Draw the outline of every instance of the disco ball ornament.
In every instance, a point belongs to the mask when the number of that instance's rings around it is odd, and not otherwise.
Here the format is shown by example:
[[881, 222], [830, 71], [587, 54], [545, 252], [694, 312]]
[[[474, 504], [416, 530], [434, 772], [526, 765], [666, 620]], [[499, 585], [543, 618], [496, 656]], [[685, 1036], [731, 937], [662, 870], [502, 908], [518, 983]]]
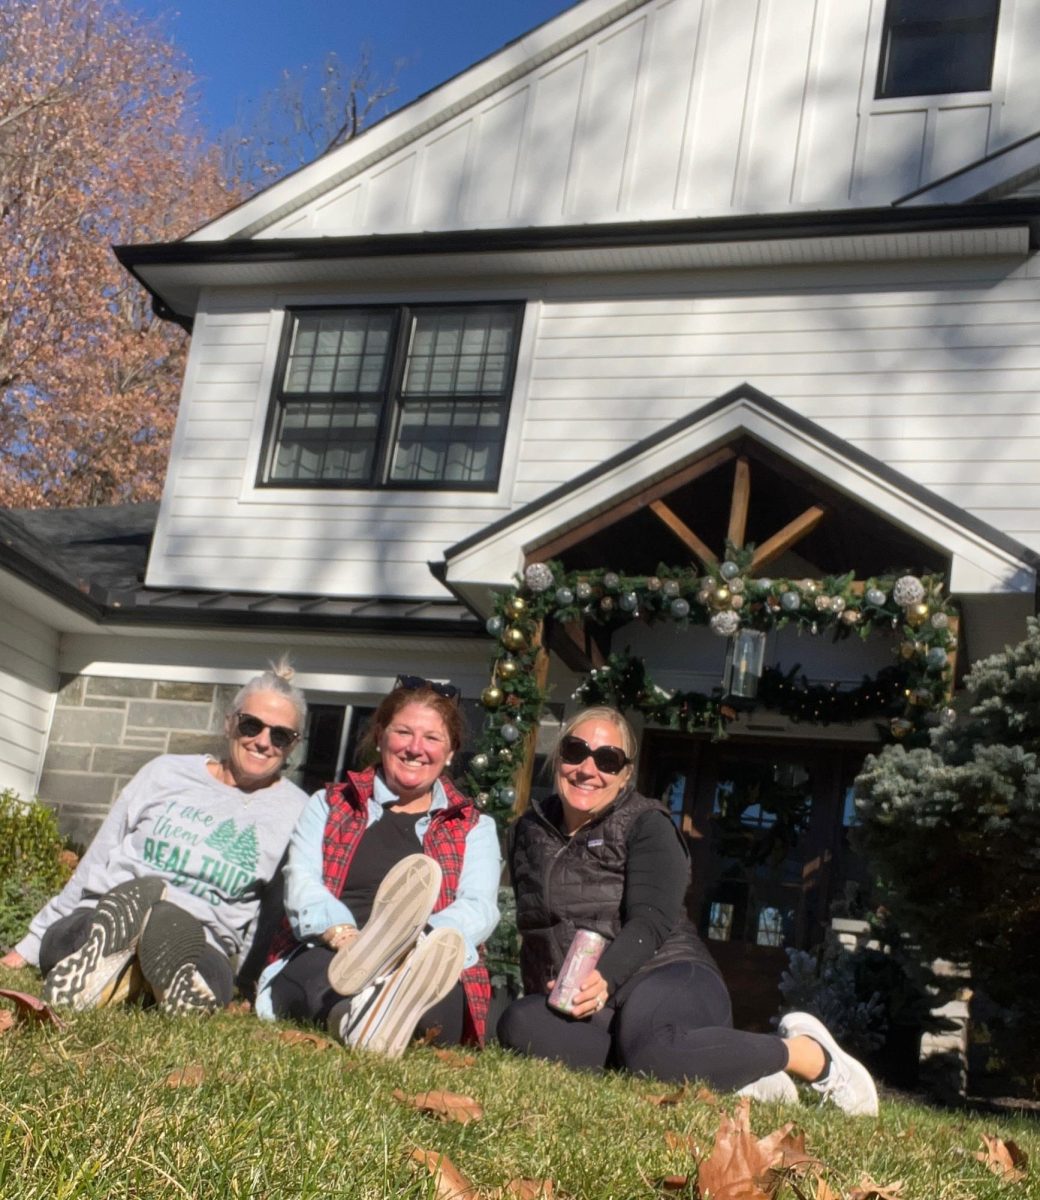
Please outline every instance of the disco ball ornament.
[[506, 722], [500, 728], [500, 736], [506, 743], [511, 745], [516, 743], [520, 737], [520, 730], [514, 723]]
[[612, 596], [603, 596], [600, 601], [600, 609], [605, 612], [611, 612], [614, 608], [615, 602]]
[[661, 590], [662, 584], [660, 579], [655, 576], [651, 576], [646, 581], [647, 590], [651, 592], [656, 592]]
[[745, 590], [746, 584], [743, 578], [738, 577], [729, 581], [729, 587], [731, 592], [735, 594], [742, 594]]
[[586, 581], [580, 581], [576, 587], [576, 595], [579, 600], [585, 601], [591, 598], [592, 594], [592, 586]]
[[887, 595], [883, 590], [876, 588], [868, 588], [865, 594], [866, 601], [873, 606], [878, 607], [883, 607], [887, 601]]
[[723, 578], [728, 581], [737, 577], [740, 573], [740, 568], [738, 564], [730, 559], [722, 562], [720, 569], [720, 573]]
[[548, 590], [554, 582], [552, 570], [546, 564], [538, 562], [530, 564], [525, 568], [523, 576], [526, 585], [530, 591], [537, 594]]
[[477, 753], [471, 760], [470, 765], [472, 770], [478, 774], [482, 774], [487, 768], [489, 764], [489, 760], [487, 755], [483, 753]]
[[827, 595], [818, 595], [815, 599], [815, 607], [817, 611], [822, 612], [830, 611], [832, 607], [832, 598]]
[[561, 607], [568, 607], [573, 604], [575, 597], [574, 592], [569, 588], [565, 587], [561, 587], [556, 590], [555, 597], [557, 604]]
[[949, 619], [948, 614], [941, 610], [932, 613], [930, 619], [931, 626], [936, 629], [946, 629], [949, 625]]
[[742, 594], [734, 594], [731, 598], [730, 603], [730, 607], [735, 610], [739, 610], [744, 606], [745, 598]]
[[841, 619], [844, 624], [851, 626], [858, 624], [861, 618], [860, 612], [855, 609], [846, 608], [841, 613]]
[[939, 715], [940, 722], [944, 727], [949, 728], [953, 727], [957, 721], [957, 712], [953, 707], [947, 706], [941, 709]]
[[620, 586], [620, 578], [616, 573], [608, 572], [603, 577], [603, 586], [609, 591], [617, 591]]
[[807, 596], [815, 596], [819, 589], [817, 582], [811, 579], [802, 579], [798, 585], [803, 594]]
[[490, 800], [490, 794], [485, 791], [479, 791], [475, 797], [475, 802], [478, 807], [482, 809], [486, 808]]
[[674, 598], [678, 596], [680, 591], [680, 584], [675, 580], [665, 580], [662, 586], [662, 590], [664, 595], [669, 598]]
[[801, 595], [797, 592], [792, 590], [783, 592], [780, 597], [780, 602], [782, 609], [788, 612], [797, 612], [801, 605]]
[[925, 589], [920, 579], [910, 574], [897, 579], [893, 587], [892, 596], [896, 604], [905, 608], [919, 603], [925, 598]]
[[844, 597], [839, 595], [831, 598], [831, 612], [840, 613], [844, 611], [846, 607], [846, 601]]
[[684, 598], [680, 597], [673, 600], [670, 606], [670, 612], [673, 617], [679, 619], [687, 617], [690, 611], [690, 605]]
[[732, 636], [740, 627], [740, 616], [731, 610], [716, 612], [711, 618], [709, 623], [710, 627], [715, 634], [722, 637]]
[[487, 632], [492, 636], [497, 637], [502, 633], [504, 626], [504, 622], [502, 617], [498, 615], [493, 615], [486, 620], [485, 627]]

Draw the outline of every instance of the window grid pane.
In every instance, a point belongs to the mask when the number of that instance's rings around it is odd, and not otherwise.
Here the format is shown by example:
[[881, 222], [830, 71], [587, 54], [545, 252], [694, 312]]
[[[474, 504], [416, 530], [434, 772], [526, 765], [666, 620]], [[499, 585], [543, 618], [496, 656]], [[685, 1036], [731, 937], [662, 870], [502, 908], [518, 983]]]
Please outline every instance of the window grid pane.
[[301, 314], [293, 318], [296, 322], [285, 371], [283, 390], [290, 394], [313, 393], [374, 393], [384, 388], [393, 316], [390, 312], [356, 312]]

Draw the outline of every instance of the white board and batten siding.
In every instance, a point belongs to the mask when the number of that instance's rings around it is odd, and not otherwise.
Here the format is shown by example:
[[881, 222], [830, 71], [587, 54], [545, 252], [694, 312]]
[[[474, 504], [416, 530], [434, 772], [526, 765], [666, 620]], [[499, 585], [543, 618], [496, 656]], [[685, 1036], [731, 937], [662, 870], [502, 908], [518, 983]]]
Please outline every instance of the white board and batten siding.
[[1035, 259], [977, 259], [667, 275], [628, 281], [548, 281], [528, 308], [507, 445], [508, 464], [498, 493], [367, 491], [256, 488], [256, 475], [282, 311], [268, 306], [211, 308], [198, 323], [148, 580], [152, 585], [348, 595], [445, 596], [426, 568], [451, 545], [745, 382], [1040, 553], [1040, 263]]
[[53, 627], [38, 619], [24, 609], [5, 600], [0, 628], [0, 790], [11, 789], [27, 800], [35, 796], [58, 683], [58, 634]]
[[[1040, 129], [1040, 89], [1036, 89], [1033, 50], [1040, 40], [1040, 0], [1003, 0], [991, 91], [876, 101], [874, 94], [882, 37], [884, 0], [655, 0], [611, 5], [590, 0], [544, 26], [523, 70], [523, 40], [381, 123], [295, 178], [196, 235], [202, 239], [240, 232], [262, 237], [304, 237], [575, 224], [885, 205]], [[574, 32], [612, 12], [615, 20], [573, 43]], [[545, 54], [555, 29], [559, 34], [558, 52]], [[302, 202], [291, 188], [310, 184]]]

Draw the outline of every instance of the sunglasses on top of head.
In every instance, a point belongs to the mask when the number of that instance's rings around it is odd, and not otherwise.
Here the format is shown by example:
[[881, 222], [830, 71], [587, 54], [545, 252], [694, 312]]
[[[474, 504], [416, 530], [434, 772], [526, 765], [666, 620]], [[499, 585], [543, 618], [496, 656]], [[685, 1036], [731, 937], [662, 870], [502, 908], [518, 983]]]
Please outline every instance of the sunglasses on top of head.
[[615, 775], [619, 773], [632, 761], [620, 747], [608, 745], [591, 748], [585, 740], [572, 735], [567, 735], [561, 740], [559, 752], [561, 762], [568, 765], [579, 765], [591, 756], [596, 769], [604, 774]]
[[267, 724], [258, 717], [252, 714], [244, 712], [238, 712], [234, 714], [237, 736], [247, 738], [257, 737], [266, 728], [269, 732], [270, 742], [275, 749], [282, 751], [290, 749], [299, 738], [298, 732], [284, 726]]
[[446, 699], [458, 703], [461, 695], [460, 689], [451, 684], [445, 684], [414, 675], [398, 675], [393, 688], [411, 691], [427, 688]]

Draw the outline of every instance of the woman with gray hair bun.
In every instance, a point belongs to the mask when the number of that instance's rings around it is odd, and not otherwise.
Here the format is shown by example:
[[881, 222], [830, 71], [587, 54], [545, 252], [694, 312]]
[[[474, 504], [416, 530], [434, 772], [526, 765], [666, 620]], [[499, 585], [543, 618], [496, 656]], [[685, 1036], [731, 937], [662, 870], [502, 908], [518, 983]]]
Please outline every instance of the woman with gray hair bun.
[[236, 693], [225, 719], [226, 748], [220, 759], [205, 755], [162, 755], [146, 765], [124, 787], [67, 885], [32, 920], [28, 933], [0, 963], [12, 969], [37, 964], [44, 976], [44, 998], [51, 1004], [79, 1010], [101, 1007], [148, 992], [167, 1013], [207, 1012], [227, 1005], [234, 993], [234, 962], [243, 960], [254, 936], [263, 893], [278, 871], [292, 831], [308, 797], [282, 774], [306, 724], [306, 699], [292, 683], [292, 668], [285, 658], [251, 679]]

